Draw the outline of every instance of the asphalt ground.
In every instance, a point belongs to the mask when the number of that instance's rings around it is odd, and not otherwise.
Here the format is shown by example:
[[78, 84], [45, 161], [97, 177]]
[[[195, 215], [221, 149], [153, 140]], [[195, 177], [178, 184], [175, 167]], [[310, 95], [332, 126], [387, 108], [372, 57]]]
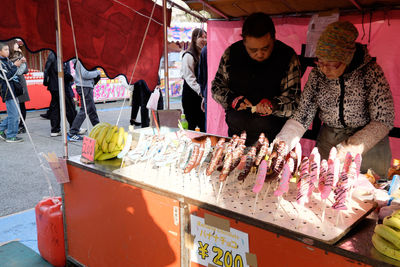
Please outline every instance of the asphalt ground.
[[[26, 121], [30, 135], [32, 136], [34, 146], [30, 141], [27, 133], [18, 135], [25, 140], [21, 143], [7, 143], [0, 140], [0, 217], [33, 208], [42, 198], [50, 195], [49, 185], [45, 174], [48, 174], [51, 186], [56, 196], [60, 196], [60, 186], [46, 164], [44, 166], [48, 168], [41, 167], [40, 162], [35, 152], [34, 145], [39, 155], [43, 153], [55, 152], [57, 156], [62, 157], [64, 154], [62, 136], [50, 137], [50, 121], [41, 118], [40, 115], [46, 112], [46, 110], [35, 110], [28, 111]], [[119, 126], [123, 126], [126, 130], [129, 125], [131, 109], [127, 100], [125, 106], [121, 109], [123, 101], [113, 102], [96, 104], [97, 109], [100, 121], [116, 124], [120, 110], [122, 110]], [[68, 142], [69, 156], [78, 155], [81, 153], [82, 142]], [[171, 108], [180, 108], [180, 99], [171, 100]], [[86, 119], [81, 128], [87, 128]], [[7, 114], [1, 113], [0, 120], [4, 118]], [[137, 119], [140, 122], [140, 110]]]

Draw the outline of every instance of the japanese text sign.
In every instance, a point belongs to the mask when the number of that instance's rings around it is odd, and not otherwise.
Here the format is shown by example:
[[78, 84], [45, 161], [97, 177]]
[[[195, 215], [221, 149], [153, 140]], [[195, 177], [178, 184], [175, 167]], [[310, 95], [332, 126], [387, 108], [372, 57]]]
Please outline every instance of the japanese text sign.
[[216, 227], [205, 224], [204, 219], [193, 215], [191, 215], [191, 233], [194, 237], [193, 248], [191, 251], [191, 261], [206, 266], [211, 265], [225, 267], [243, 267], [248, 266], [246, 259], [246, 255], [249, 251], [248, 234], [232, 228], [231, 227], [229, 232]]

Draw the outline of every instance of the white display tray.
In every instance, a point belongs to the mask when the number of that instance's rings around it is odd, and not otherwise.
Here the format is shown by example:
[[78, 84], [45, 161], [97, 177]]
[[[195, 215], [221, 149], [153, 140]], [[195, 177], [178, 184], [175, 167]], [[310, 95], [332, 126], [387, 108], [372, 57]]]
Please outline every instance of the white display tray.
[[249, 174], [244, 183], [237, 180], [238, 171], [231, 173], [225, 183], [219, 198], [218, 193], [220, 189], [219, 172], [215, 171], [210, 177], [204, 175], [207, 164], [200, 170], [193, 170], [188, 174], [183, 174], [183, 171], [172, 166], [153, 168], [152, 163], [139, 162], [114, 171], [115, 173], [135, 181], [150, 185], [159, 189], [182, 195], [189, 198], [257, 219], [266, 223], [314, 238], [328, 244], [334, 244], [349, 231], [359, 221], [370, 213], [375, 208], [374, 201], [361, 200], [353, 196], [347, 203], [348, 210], [339, 211], [331, 208], [333, 201], [333, 191], [326, 201], [326, 205], [324, 221], [322, 221], [323, 205], [319, 193], [314, 192], [309, 201], [304, 207], [297, 204], [296, 199], [297, 190], [295, 183], [291, 183], [288, 193], [280, 199], [273, 194], [276, 183], [267, 181], [258, 196], [252, 192], [256, 174]]

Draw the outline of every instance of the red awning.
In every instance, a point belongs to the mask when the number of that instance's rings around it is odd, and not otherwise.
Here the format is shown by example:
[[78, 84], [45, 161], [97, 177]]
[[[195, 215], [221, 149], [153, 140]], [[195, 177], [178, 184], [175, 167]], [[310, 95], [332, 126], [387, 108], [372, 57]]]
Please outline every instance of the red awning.
[[[139, 51], [140, 47], [153, 6], [153, 2], [149, 0], [70, 0], [71, 11], [75, 31], [77, 48], [79, 57], [87, 69], [91, 69], [95, 67], [100, 66], [105, 69], [107, 75], [112, 78], [120, 74], [126, 75], [129, 82]], [[7, 40], [17, 37], [23, 39], [28, 49], [33, 52], [43, 49], [50, 49], [56, 52], [55, 15], [54, 0], [2, 0], [0, 11], [0, 40]], [[154, 88], [157, 81], [159, 62], [163, 49], [163, 16], [162, 7], [156, 6], [148, 32], [132, 82], [142, 79], [146, 81], [150, 88]], [[75, 57], [74, 45], [67, 0], [60, 0], [61, 26], [62, 38], [63, 60], [65, 61]], [[170, 22], [170, 11], [168, 17]]]

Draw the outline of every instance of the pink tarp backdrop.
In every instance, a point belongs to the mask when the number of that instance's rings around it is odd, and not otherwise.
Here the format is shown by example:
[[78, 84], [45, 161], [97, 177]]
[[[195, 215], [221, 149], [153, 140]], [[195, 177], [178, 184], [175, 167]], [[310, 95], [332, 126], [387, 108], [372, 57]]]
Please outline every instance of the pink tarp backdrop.
[[[367, 44], [371, 55], [377, 58], [377, 62], [383, 68], [385, 75], [389, 82], [392, 92], [394, 100], [396, 113], [395, 126], [400, 128], [400, 116], [396, 115], [400, 112], [400, 49], [400, 11], [390, 11], [385, 14], [384, 12], [377, 12], [373, 13], [371, 26], [369, 23], [369, 14], [364, 16], [364, 30], [363, 30], [361, 15], [345, 16], [340, 17], [340, 20], [348, 20], [355, 24], [359, 32], [358, 42]], [[241, 39], [241, 31], [242, 21], [224, 22], [226, 21], [208, 21], [208, 75], [209, 79], [208, 92], [207, 119], [207, 132], [227, 136], [227, 126], [225, 122], [225, 113], [221, 106], [212, 99], [211, 95], [211, 81], [213, 80], [219, 64], [220, 58], [226, 48], [231, 44]], [[299, 55], [301, 51], [301, 44], [305, 44], [306, 40], [309, 18], [280, 18], [274, 20], [277, 38], [293, 48]], [[394, 159], [400, 157], [400, 139], [396, 138], [391, 138], [391, 146]], [[302, 143], [305, 154], [314, 146], [315, 142], [303, 138]], [[304, 86], [308, 76], [309, 69], [302, 78], [302, 86]]]

